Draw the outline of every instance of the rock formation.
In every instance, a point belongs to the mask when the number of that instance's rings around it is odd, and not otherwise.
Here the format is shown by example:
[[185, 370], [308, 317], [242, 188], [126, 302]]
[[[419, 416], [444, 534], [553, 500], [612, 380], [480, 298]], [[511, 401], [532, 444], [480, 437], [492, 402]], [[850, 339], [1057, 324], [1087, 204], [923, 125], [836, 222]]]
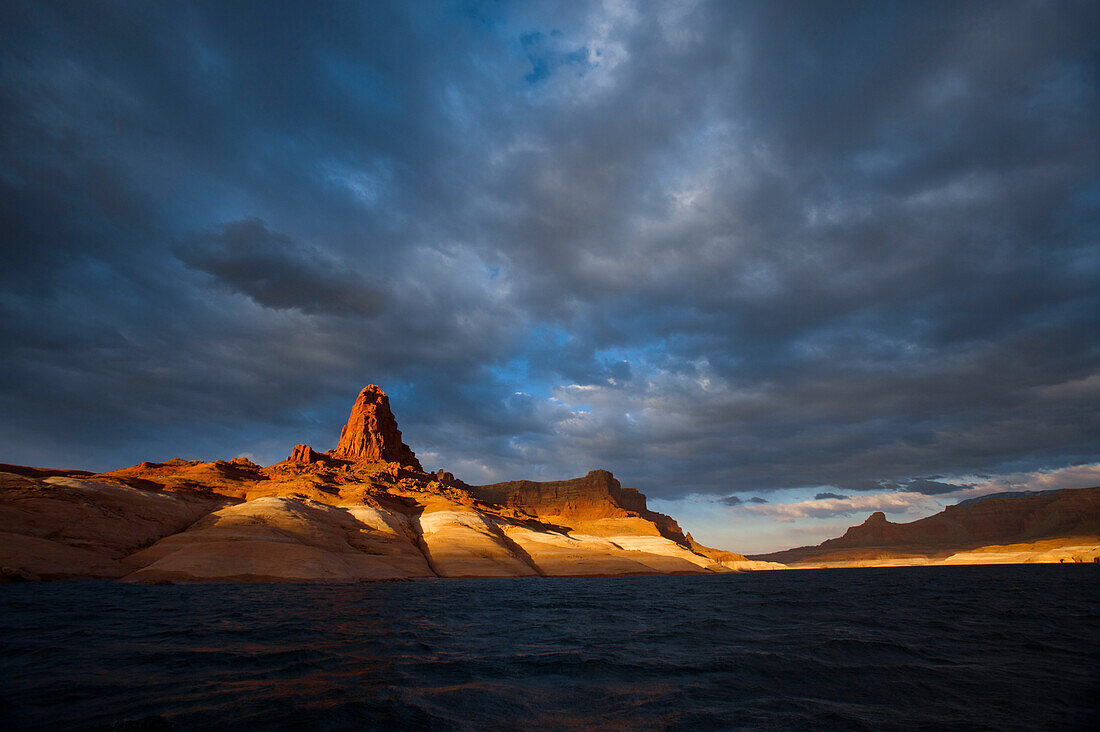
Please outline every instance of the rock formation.
[[702, 546], [686, 537], [672, 518], [648, 510], [644, 494], [622, 486], [608, 471], [593, 471], [583, 478], [546, 483], [519, 481], [472, 488], [443, 470], [427, 474], [402, 440], [385, 394], [375, 385], [361, 391], [335, 450], [322, 454], [303, 444], [295, 446], [288, 460], [263, 468], [244, 458], [210, 462], [175, 459], [159, 463], [147, 462], [107, 473], [0, 466], [0, 579], [120, 578], [140, 582], [211, 581], [354, 581], [440, 577], [717, 573], [769, 566]]
[[427, 474], [402, 439], [385, 394], [373, 384], [360, 392], [336, 448], [325, 453], [297, 444], [287, 460], [264, 468], [243, 457], [209, 462], [177, 459], [142, 463], [106, 473], [0, 465], [0, 580], [116, 578], [131, 581], [342, 582], [439, 577], [545, 576], [704, 573], [786, 568], [776, 560], [802, 567], [1083, 560], [1100, 554], [1100, 488], [1020, 497], [988, 498], [909, 524], [893, 524], [878, 512], [842, 537], [814, 546], [754, 558], [701, 546], [670, 517], [648, 510], [645, 495], [621, 485], [609, 471], [595, 470], [580, 478], [551, 482], [515, 481], [472, 487], [445, 470]]
[[132, 488], [113, 480], [88, 480], [85, 475], [61, 476], [21, 475], [5, 471], [16, 470], [27, 471], [14, 466], [0, 466], [0, 507], [0, 574], [25, 579], [111, 578], [125, 576], [134, 569], [124, 563], [128, 556], [162, 538], [184, 530], [201, 517], [226, 505], [230, 499], [202, 491], [166, 492]]
[[383, 461], [394, 462], [420, 470], [422, 469], [412, 450], [402, 442], [402, 436], [390, 407], [388, 398], [379, 386], [371, 384], [361, 391], [351, 411], [346, 425], [342, 428], [338, 445], [331, 454], [338, 458], [359, 462], [363, 461], [372, 462]]
[[1092, 560], [1100, 551], [1100, 487], [1035, 493], [1007, 494], [966, 501], [932, 516], [908, 523], [889, 522], [882, 512], [875, 512], [862, 524], [849, 528], [843, 536], [828, 540], [815, 547], [803, 547], [754, 557], [799, 566], [864, 566], [892, 564], [962, 563], [993, 563], [997, 561], [1054, 561], [1067, 558]]
[[484, 501], [514, 508], [534, 516], [575, 524], [596, 525], [620, 525], [634, 518], [652, 524], [662, 536], [686, 547], [688, 543], [679, 525], [669, 516], [648, 510], [645, 496], [635, 489], [625, 488], [607, 470], [593, 470], [582, 478], [551, 482], [515, 481], [471, 487], [471, 492]]
[[299, 444], [294, 447], [291, 455], [287, 458], [287, 462], [303, 464], [309, 464], [323, 460], [323, 456], [315, 451], [310, 446], [303, 444]]

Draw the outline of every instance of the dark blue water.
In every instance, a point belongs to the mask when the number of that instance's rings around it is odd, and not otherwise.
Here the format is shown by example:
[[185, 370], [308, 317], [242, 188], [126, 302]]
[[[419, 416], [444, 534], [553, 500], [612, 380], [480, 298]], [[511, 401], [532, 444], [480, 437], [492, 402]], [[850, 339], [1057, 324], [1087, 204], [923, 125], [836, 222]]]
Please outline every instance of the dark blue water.
[[743, 728], [954, 729], [1100, 729], [1100, 566], [1049, 565], [800, 571], [701, 577], [447, 580], [341, 586], [245, 585], [140, 586], [84, 582], [0, 586], [0, 718], [8, 728], [96, 728], [187, 729], [720, 729]]

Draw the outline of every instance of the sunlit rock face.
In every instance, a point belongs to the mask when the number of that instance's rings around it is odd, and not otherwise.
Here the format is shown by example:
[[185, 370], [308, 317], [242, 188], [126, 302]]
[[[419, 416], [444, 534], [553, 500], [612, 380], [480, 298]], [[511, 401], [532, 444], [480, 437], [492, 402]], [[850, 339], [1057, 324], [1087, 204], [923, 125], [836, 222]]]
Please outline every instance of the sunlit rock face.
[[308, 500], [276, 497], [262, 497], [212, 512], [187, 530], [168, 537], [128, 557], [126, 563], [137, 568], [128, 578], [143, 581], [201, 580], [245, 581], [356, 581], [426, 577], [434, 576], [408, 527], [406, 517], [369, 504], [333, 506]]
[[418, 470], [422, 469], [412, 450], [402, 442], [402, 436], [386, 395], [378, 385], [369, 385], [361, 391], [351, 411], [347, 423], [342, 429], [338, 445], [332, 453], [335, 457], [353, 461], [388, 461], [412, 467]]
[[141, 582], [216, 581], [251, 582], [348, 582], [439, 577], [461, 577], [707, 573], [767, 567], [738, 555], [702, 547], [686, 536], [672, 518], [647, 510], [645, 495], [623, 486], [607, 471], [592, 471], [583, 478], [546, 483], [520, 481], [470, 488], [448, 472], [426, 473], [402, 439], [385, 393], [373, 384], [360, 392], [336, 449], [322, 454], [305, 445], [296, 445], [287, 460], [264, 468], [244, 459], [208, 462], [175, 459], [160, 463], [147, 462], [103, 474], [1, 466], [0, 483], [0, 566], [4, 579], [117, 578]]
[[593, 470], [582, 478], [551, 482], [513, 481], [469, 488], [473, 494], [487, 502], [509, 507], [551, 521], [559, 521], [576, 526], [583, 526], [593, 534], [606, 535], [631, 526], [633, 532], [654, 533], [688, 548], [687, 539], [678, 524], [669, 516], [648, 510], [645, 496], [636, 490], [622, 487], [610, 472], [603, 470]]
[[299, 444], [294, 447], [291, 454], [286, 461], [292, 463], [307, 464], [323, 460], [323, 456], [315, 451], [310, 446], [303, 444]]
[[1054, 491], [1033, 495], [990, 497], [947, 508], [938, 514], [909, 523], [889, 522], [882, 512], [875, 512], [862, 524], [849, 528], [843, 536], [826, 541], [815, 547], [805, 547], [759, 556], [758, 559], [781, 562], [797, 566], [876, 566], [942, 563], [950, 564], [1091, 561], [1100, 553], [1100, 487]]
[[485, 501], [518, 509], [534, 515], [555, 516], [579, 520], [596, 520], [604, 518], [623, 517], [646, 510], [645, 496], [633, 489], [624, 489], [611, 473], [605, 470], [593, 470], [582, 478], [554, 482], [514, 481], [475, 487], [471, 491]]

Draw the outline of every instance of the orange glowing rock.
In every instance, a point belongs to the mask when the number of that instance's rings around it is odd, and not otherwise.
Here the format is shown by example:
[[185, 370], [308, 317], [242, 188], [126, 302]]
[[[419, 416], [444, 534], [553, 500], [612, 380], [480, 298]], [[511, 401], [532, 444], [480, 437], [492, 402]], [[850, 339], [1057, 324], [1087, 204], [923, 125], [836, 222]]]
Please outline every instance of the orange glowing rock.
[[288, 459], [264, 468], [245, 458], [208, 462], [178, 459], [143, 463], [104, 474], [0, 465], [0, 581], [73, 578], [121, 578], [138, 582], [219, 581], [273, 582], [354, 581], [430, 577], [708, 573], [755, 568], [738, 555], [709, 550], [686, 537], [672, 518], [648, 510], [644, 494], [622, 486], [608, 471], [593, 471], [582, 478], [548, 483], [521, 481], [479, 487], [468, 485], [445, 470], [427, 474], [402, 438], [385, 393], [373, 384], [360, 392], [335, 449], [323, 454], [304, 444], [296, 445]]
[[361, 391], [342, 430], [337, 448], [331, 452], [333, 456], [351, 461], [394, 462], [422, 471], [421, 465], [410, 448], [402, 442], [402, 436], [390, 407], [389, 399], [380, 387], [372, 384]]
[[288, 462], [304, 464], [316, 463], [324, 457], [315, 451], [309, 446], [304, 444], [300, 444], [295, 446], [290, 456], [287, 460]]

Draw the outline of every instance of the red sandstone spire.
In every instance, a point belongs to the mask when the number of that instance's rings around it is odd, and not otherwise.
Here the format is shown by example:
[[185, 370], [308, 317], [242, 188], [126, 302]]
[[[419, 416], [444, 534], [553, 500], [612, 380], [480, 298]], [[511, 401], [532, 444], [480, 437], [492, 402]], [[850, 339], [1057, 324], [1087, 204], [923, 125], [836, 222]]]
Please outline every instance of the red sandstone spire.
[[338, 447], [331, 453], [337, 458], [359, 461], [390, 461], [422, 470], [421, 466], [410, 448], [402, 442], [401, 433], [390, 407], [388, 398], [379, 386], [371, 384], [361, 391], [352, 409], [347, 424], [342, 428]]

